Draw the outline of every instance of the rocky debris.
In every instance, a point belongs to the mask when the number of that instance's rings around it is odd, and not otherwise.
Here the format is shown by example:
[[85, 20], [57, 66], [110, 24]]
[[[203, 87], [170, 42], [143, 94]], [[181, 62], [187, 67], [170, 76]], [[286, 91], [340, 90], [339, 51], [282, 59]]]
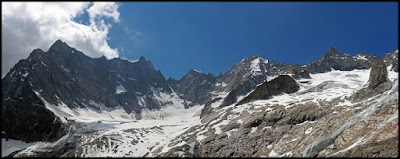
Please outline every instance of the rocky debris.
[[399, 155], [399, 151], [398, 153], [399, 148], [398, 137], [392, 137], [394, 138], [387, 139], [383, 141], [380, 141], [362, 145], [357, 146], [349, 150], [344, 153], [341, 153], [330, 157], [365, 157], [369, 158], [382, 157], [395, 157]]
[[[272, 112], [267, 114], [266, 119], [266, 121], [270, 121], [270, 123], [276, 122], [278, 120], [283, 118], [285, 119], [281, 120], [279, 124], [284, 125], [294, 125], [302, 123], [306, 121], [314, 121], [319, 119], [327, 114], [327, 111], [322, 109], [320, 106], [318, 106], [311, 102], [309, 102], [310, 103], [296, 105], [298, 106], [297, 107], [293, 109], [288, 109], [287, 113], [283, 114], [282, 112], [286, 111], [282, 109], [277, 109], [281, 111], [278, 113], [274, 113]], [[278, 119], [275, 114], [278, 114]], [[273, 119], [272, 121], [269, 119]]]
[[321, 59], [308, 65], [307, 64], [306, 70], [307, 70], [311, 73], [321, 73], [329, 71], [332, 69], [346, 71], [348, 71], [356, 69], [366, 69], [370, 68], [375, 60], [376, 57], [373, 56], [367, 53], [360, 53], [355, 56], [354, 57], [348, 54], [345, 54], [340, 52], [334, 48], [330, 47], [329, 51], [325, 52]]
[[231, 91], [224, 99], [221, 105], [220, 106], [220, 107], [224, 107], [232, 104], [236, 102], [237, 100], [237, 95], [236, 97], [237, 93], [236, 95], [236, 89], [235, 89]]
[[[233, 106], [229, 110], [231, 113], [224, 112], [223, 108], [212, 111], [218, 115], [204, 114], [202, 118], [209, 118], [214, 115], [213, 119], [196, 126], [193, 132], [182, 134], [186, 138], [198, 137], [202, 135], [206, 136], [193, 149], [195, 150], [191, 156], [196, 157], [298, 157], [303, 156], [324, 157], [369, 156], [392, 157], [398, 155], [395, 153], [398, 143], [390, 146], [388, 141], [392, 141], [398, 138], [398, 99], [397, 90], [392, 88], [389, 92], [382, 93], [378, 98], [386, 98], [376, 104], [376, 98], [363, 100], [364, 102], [348, 106], [342, 105], [343, 99], [337, 98], [327, 101], [323, 100], [318, 102], [310, 101], [303, 104], [299, 103], [295, 103], [289, 107], [282, 105], [274, 105], [252, 106], [252, 104]], [[167, 154], [183, 154], [187, 155], [187, 151], [179, 150], [179, 152], [171, 149]], [[235, 109], [243, 110], [237, 117], [231, 118]], [[227, 123], [221, 126], [218, 134], [215, 127], [218, 123]], [[375, 147], [377, 150], [367, 148], [371, 146]], [[194, 140], [183, 140], [183, 142], [190, 142]], [[228, 123], [224, 122], [225, 119], [230, 119]], [[357, 147], [352, 144], [359, 144]]]
[[299, 90], [299, 86], [295, 80], [291, 77], [288, 75], [281, 75], [276, 78], [270, 81], [268, 81], [256, 87], [253, 92], [252, 92], [247, 96], [236, 104], [236, 105], [240, 105], [246, 103], [256, 100], [261, 99], [267, 99], [272, 96], [275, 95], [282, 93], [289, 93], [287, 94], [293, 93]]
[[392, 82], [388, 79], [388, 75], [387, 68], [384, 62], [383, 63], [383, 58], [379, 57], [374, 64], [371, 69], [370, 75], [367, 87], [360, 90], [356, 92], [351, 96], [348, 98], [352, 101], [357, 102], [372, 97], [390, 89], [392, 85]]
[[[297, 135], [298, 141], [292, 142], [287, 149], [293, 148], [302, 138], [300, 135], [304, 134], [306, 128], [298, 125], [300, 124], [308, 128], [310, 121], [318, 120], [328, 113], [325, 112], [326, 106], [321, 108], [313, 103], [309, 103], [298, 106], [302, 109], [297, 111], [295, 106], [287, 110], [279, 106], [273, 107], [273, 111], [265, 111], [267, 107], [263, 107], [251, 114], [244, 112], [239, 116], [239, 120], [243, 120], [243, 124], [238, 123], [238, 120], [232, 120], [226, 125], [221, 127], [222, 133], [216, 134], [210, 129], [205, 133], [207, 137], [201, 141], [199, 145], [196, 145], [194, 153], [194, 157], [251, 157], [268, 156], [268, 154], [271, 150], [270, 145], [282, 140], [285, 133], [292, 133]], [[173, 154], [177, 152], [171, 149], [167, 154]], [[206, 125], [208, 127], [212, 127], [216, 124]], [[281, 141], [286, 145], [289, 144], [285, 141]], [[223, 116], [228, 116], [231, 114], [226, 114]], [[192, 133], [197, 136], [200, 134]], [[202, 130], [194, 129], [198, 131], [204, 131]], [[302, 128], [302, 132], [298, 130]], [[288, 138], [289, 141], [293, 139]]]

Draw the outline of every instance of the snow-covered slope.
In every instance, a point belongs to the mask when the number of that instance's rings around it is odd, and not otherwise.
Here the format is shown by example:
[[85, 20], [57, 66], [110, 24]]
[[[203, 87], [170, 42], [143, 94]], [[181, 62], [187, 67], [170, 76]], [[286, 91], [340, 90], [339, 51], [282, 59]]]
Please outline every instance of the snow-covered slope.
[[[398, 73], [390, 70], [388, 76], [393, 83], [392, 89], [362, 102], [352, 103], [347, 99], [356, 91], [367, 86], [370, 69], [363, 70], [343, 71], [334, 70], [324, 73], [312, 74], [310, 79], [303, 79], [297, 80], [301, 88], [297, 93], [277, 95], [265, 100], [260, 100], [236, 106], [234, 104], [214, 110], [214, 112], [206, 115], [202, 118], [202, 123], [193, 127], [172, 142], [178, 142], [193, 143], [197, 151], [193, 153], [184, 148], [185, 145], [177, 147], [166, 153], [161, 153], [160, 156], [193, 156], [212, 157], [247, 156], [258, 157], [262, 156], [277, 157], [289, 156], [293, 157], [308, 156], [333, 156], [341, 154], [356, 146], [385, 140], [396, 136], [397, 129], [387, 129], [391, 125], [396, 124], [398, 120]], [[219, 105], [223, 100], [218, 100], [210, 105]], [[386, 133], [386, 137], [381, 136], [377, 139], [378, 134]], [[365, 127], [365, 123], [374, 125]], [[376, 123], [377, 119], [380, 123]]]
[[[202, 106], [196, 106], [186, 109], [172, 106], [168, 106], [158, 111], [149, 111], [141, 113], [144, 119], [140, 120], [129, 120], [118, 118], [114, 119], [106, 118], [99, 118], [95, 121], [79, 119], [74, 122], [69, 133], [54, 143], [49, 142], [45, 143], [41, 142], [33, 143], [28, 147], [22, 151], [14, 155], [14, 157], [21, 156], [50, 156], [55, 153], [55, 150], [70, 150], [66, 153], [60, 154], [67, 157], [134, 157], [153, 156], [153, 152], [166, 152], [171, 148], [168, 145], [171, 140], [185, 131], [192, 126], [200, 124], [199, 116]], [[65, 143], [71, 143], [76, 144], [76, 147], [69, 149], [65, 147]], [[157, 114], [168, 114], [161, 118], [157, 118]], [[156, 119], [145, 119], [153, 115]]]
[[[333, 156], [342, 154], [360, 145], [382, 140], [393, 136], [393, 132], [386, 130], [389, 125], [396, 124], [398, 116], [394, 110], [398, 110], [398, 72], [389, 71], [388, 77], [394, 83], [391, 90], [362, 102], [353, 103], [346, 98], [367, 85], [370, 69], [363, 70], [343, 71], [334, 70], [325, 73], [311, 74], [311, 79], [296, 79], [301, 89], [295, 93], [277, 95], [265, 100], [259, 100], [236, 106], [235, 103], [225, 107], [219, 107], [227, 93], [220, 95], [221, 99], [210, 104], [214, 111], [199, 118], [204, 105], [197, 105], [186, 110], [177, 96], [169, 97], [170, 100], [174, 99], [175, 103], [156, 111], [148, 110], [142, 111], [141, 116], [142, 120], [135, 120], [133, 116], [120, 112], [116, 109], [112, 111], [106, 111], [102, 104], [92, 103], [101, 108], [103, 113], [81, 109], [70, 109], [64, 105], [56, 106], [46, 103], [46, 107], [60, 117], [67, 117], [66, 122], [71, 124], [69, 132], [56, 142], [38, 142], [25, 146], [28, 147], [13, 156], [50, 156], [83, 157], [114, 157], [191, 156], [266, 156], [274, 157], [293, 156], [314, 156], [316, 152], [321, 156]], [[370, 123], [376, 120], [382, 121], [378, 125], [356, 132], [363, 123]], [[387, 137], [376, 139], [377, 134], [387, 133]], [[10, 152], [12, 148], [5, 149], [3, 151]], [[320, 145], [328, 140], [328, 145]], [[163, 95], [159, 95], [160, 99], [164, 99]], [[238, 99], [242, 99], [246, 95], [242, 95]], [[13, 140], [5, 144], [19, 141]], [[361, 135], [348, 135], [356, 133]], [[238, 147], [237, 151], [232, 148]], [[76, 146], [66, 146], [71, 144]], [[246, 147], [250, 147], [251, 151]]]
[[[16, 157], [61, 157], [121, 157], [184, 156], [209, 157], [300, 157], [331, 156], [336, 157], [351, 156], [362, 149], [362, 154], [372, 154], [378, 156], [392, 156], [392, 147], [384, 145], [385, 150], [377, 148], [371, 153], [369, 149], [364, 149], [368, 145], [381, 145], [398, 139], [398, 66], [397, 61], [398, 51], [385, 55], [384, 60], [387, 65], [389, 83], [385, 77], [380, 79], [379, 74], [387, 75], [385, 69], [368, 69], [378, 57], [363, 53], [352, 56], [331, 49], [320, 61], [306, 67], [300, 65], [283, 63], [263, 59], [256, 54], [242, 60], [226, 72], [217, 76], [192, 69], [180, 80], [169, 79], [166, 81], [160, 71], [156, 71], [150, 61], [146, 61], [144, 57], [134, 61], [119, 59], [108, 60], [104, 58], [92, 59], [58, 40], [47, 52], [35, 49], [28, 59], [21, 60], [2, 80], [2, 130], [2, 138], [9, 138], [2, 147], [3, 155], [10, 155]], [[378, 84], [384, 79], [385, 87], [379, 87], [379, 92], [373, 90], [359, 91], [369, 87], [370, 72], [378, 74], [377, 78], [371, 78]], [[274, 91], [289, 88], [289, 84], [299, 88], [287, 94]], [[286, 80], [272, 80], [282, 74], [290, 74], [286, 78], [292, 82], [272, 82]], [[269, 82], [274, 83], [265, 88], [253, 89]], [[258, 92], [275, 92], [266, 97]], [[309, 75], [307, 67], [319, 73]], [[257, 94], [249, 100], [244, 100], [252, 94]], [[355, 64], [350, 61], [360, 61]]]

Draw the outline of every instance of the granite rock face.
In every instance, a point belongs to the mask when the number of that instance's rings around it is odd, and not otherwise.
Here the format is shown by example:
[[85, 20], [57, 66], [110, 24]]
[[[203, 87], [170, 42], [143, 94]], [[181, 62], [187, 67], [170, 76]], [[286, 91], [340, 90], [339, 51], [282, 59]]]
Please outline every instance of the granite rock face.
[[[21, 67], [14, 67], [6, 76], [3, 80], [13, 82], [15, 74], [26, 72], [28, 75], [26, 80], [30, 81], [33, 88], [37, 91], [42, 90], [39, 94], [51, 104], [58, 104], [59, 100], [63, 102], [71, 108], [82, 107], [82, 103], [90, 106], [90, 100], [103, 104], [108, 107], [122, 106], [129, 114], [131, 111], [140, 113], [142, 105], [146, 104], [151, 109], [157, 109], [163, 104], [151, 98], [153, 94], [152, 90], [168, 93], [172, 92], [161, 72], [155, 70], [151, 62], [142, 57], [137, 61], [133, 63], [126, 60], [118, 59], [107, 60], [104, 56], [100, 58], [91, 58], [76, 49], [70, 47], [65, 43], [58, 39], [50, 48], [47, 52], [39, 51], [35, 50], [28, 59], [20, 61]], [[146, 103], [140, 103], [137, 97], [142, 97]], [[6, 89], [8, 84], [4, 82]]]
[[[151, 62], [142, 57], [136, 61], [130, 61], [117, 58], [109, 60], [104, 57], [98, 58], [91, 58], [85, 55], [81, 52], [69, 46], [64, 42], [57, 40], [46, 53], [38, 48], [34, 50], [27, 59], [20, 60], [2, 80], [2, 107], [6, 114], [2, 113], [2, 119], [8, 123], [2, 125], [6, 132], [6, 136], [16, 139], [20, 139], [24, 141], [46, 141], [55, 139], [62, 134], [65, 123], [61, 123], [54, 114], [45, 108], [45, 103], [37, 98], [41, 97], [52, 105], [60, 105], [64, 104], [71, 109], [78, 108], [89, 108], [99, 112], [105, 109], [123, 108], [128, 114], [131, 113], [137, 114], [137, 119], [143, 108], [153, 110], [158, 109], [165, 105], [172, 104], [172, 101], [167, 99], [161, 99], [160, 93], [166, 94], [166, 96], [172, 96], [173, 92], [161, 72], [155, 70]], [[105, 107], [100, 109], [99, 105]], [[23, 112], [27, 112], [24, 117]], [[25, 130], [18, 132], [16, 130]], [[19, 136], [18, 133], [24, 133]], [[28, 126], [24, 123], [29, 123]]]
[[37, 96], [32, 88], [31, 83], [27, 80], [11, 84], [13, 89], [8, 89], [6, 94], [12, 94], [12, 96], [8, 96], [7, 98], [3, 98], [2, 103], [2, 113], [1, 111], [2, 119], [2, 138], [10, 139], [14, 139], [21, 140], [27, 142], [42, 141], [51, 142], [55, 141], [66, 134], [68, 129], [68, 125], [60, 121], [58, 117], [45, 107], [44, 103]]
[[373, 65], [371, 69], [370, 75], [368, 83], [368, 88], [374, 89], [375, 88], [379, 85], [384, 83], [388, 81], [388, 74], [386, 65], [381, 57], [379, 57]]

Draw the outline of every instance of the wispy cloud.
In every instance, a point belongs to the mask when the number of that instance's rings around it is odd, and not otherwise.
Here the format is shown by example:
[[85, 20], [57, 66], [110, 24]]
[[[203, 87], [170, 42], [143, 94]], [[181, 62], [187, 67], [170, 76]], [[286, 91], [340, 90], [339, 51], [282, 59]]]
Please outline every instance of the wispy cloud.
[[138, 40], [143, 38], [143, 36], [142, 32], [135, 31], [131, 31], [126, 25], [124, 29], [125, 33], [127, 33], [130, 37], [131, 38], [135, 40]]

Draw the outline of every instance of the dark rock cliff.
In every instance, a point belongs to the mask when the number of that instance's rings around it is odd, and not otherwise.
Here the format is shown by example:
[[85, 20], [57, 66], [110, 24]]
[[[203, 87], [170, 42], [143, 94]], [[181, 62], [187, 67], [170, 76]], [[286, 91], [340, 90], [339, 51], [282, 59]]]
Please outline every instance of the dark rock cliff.
[[275, 95], [282, 93], [293, 93], [299, 90], [299, 86], [297, 83], [293, 78], [288, 75], [281, 75], [276, 78], [270, 81], [263, 83], [263, 84], [256, 87], [253, 92], [252, 92], [247, 96], [235, 105], [239, 105], [250, 102], [254, 100], [263, 99], [267, 99], [272, 96]]
[[98, 58], [90, 58], [79, 51], [70, 47], [65, 43], [58, 39], [50, 48], [47, 52], [37, 49], [34, 50], [27, 59], [20, 60], [2, 80], [2, 120], [5, 121], [2, 126], [6, 133], [4, 136], [29, 142], [34, 141], [50, 141], [59, 138], [64, 131], [64, 124], [50, 111], [46, 109], [44, 103], [38, 99], [39, 95], [50, 104], [57, 105], [64, 103], [70, 108], [89, 108], [99, 112], [103, 110], [97, 106], [100, 105], [110, 108], [121, 107], [128, 113], [132, 113], [139, 114], [142, 109], [158, 109], [167, 104], [171, 104], [171, 101], [165, 100], [160, 101], [156, 97], [159, 93], [172, 94], [172, 91], [160, 71], [155, 71], [151, 62], [142, 57], [135, 62], [119, 59], [119, 58], [108, 60], [104, 57]]

